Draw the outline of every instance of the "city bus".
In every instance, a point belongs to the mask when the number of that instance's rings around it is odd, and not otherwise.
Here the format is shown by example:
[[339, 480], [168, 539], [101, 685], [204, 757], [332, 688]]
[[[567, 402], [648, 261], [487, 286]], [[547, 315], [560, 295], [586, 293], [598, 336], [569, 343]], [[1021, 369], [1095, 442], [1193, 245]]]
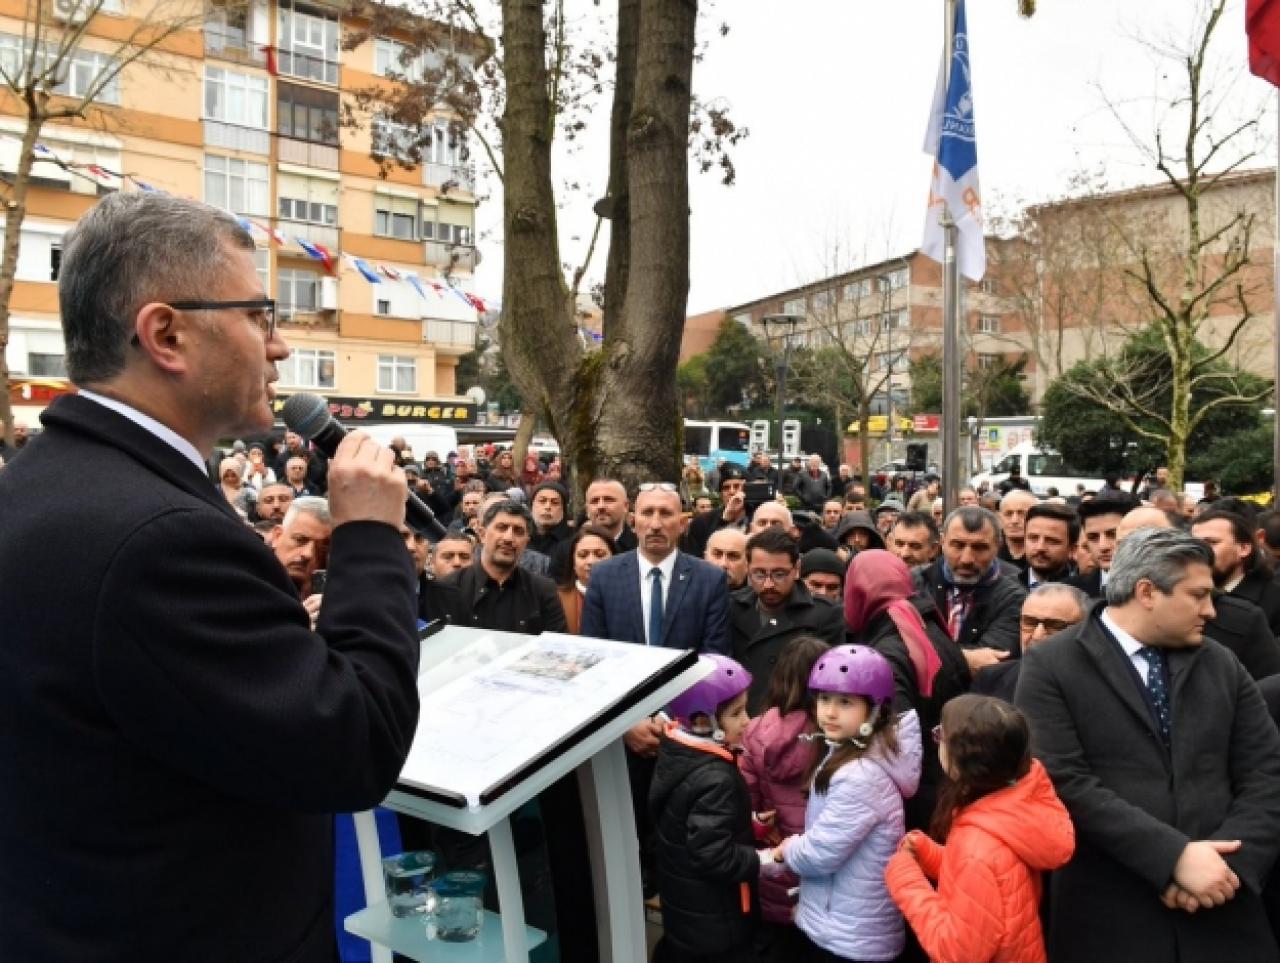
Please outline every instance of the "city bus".
[[746, 423], [723, 421], [702, 421], [686, 419], [684, 423], [684, 451], [687, 463], [696, 458], [704, 473], [709, 472], [726, 460], [744, 466], [748, 465], [750, 453], [750, 428]]

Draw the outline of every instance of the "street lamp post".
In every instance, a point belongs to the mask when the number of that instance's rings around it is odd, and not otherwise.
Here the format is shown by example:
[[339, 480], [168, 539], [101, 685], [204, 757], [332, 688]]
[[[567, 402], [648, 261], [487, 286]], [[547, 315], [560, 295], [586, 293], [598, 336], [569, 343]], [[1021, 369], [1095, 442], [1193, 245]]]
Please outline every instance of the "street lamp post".
[[777, 388], [776, 411], [777, 449], [779, 463], [783, 456], [783, 425], [786, 383], [795, 330], [803, 318], [793, 314], [766, 315], [762, 320], [767, 340], [771, 342], [780, 337], [782, 350], [777, 367]]

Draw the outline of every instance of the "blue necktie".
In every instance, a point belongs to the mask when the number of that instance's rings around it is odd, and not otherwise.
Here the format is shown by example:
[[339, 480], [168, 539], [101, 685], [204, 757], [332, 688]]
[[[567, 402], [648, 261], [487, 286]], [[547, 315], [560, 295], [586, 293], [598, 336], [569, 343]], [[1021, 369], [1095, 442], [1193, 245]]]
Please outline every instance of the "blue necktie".
[[1157, 647], [1144, 646], [1138, 652], [1148, 663], [1146, 683], [1156, 714], [1162, 740], [1167, 747], [1170, 742], [1170, 723], [1171, 713], [1167, 679], [1166, 663], [1163, 651]]
[[648, 631], [648, 644], [655, 646], [660, 645], [662, 631], [663, 613], [662, 571], [655, 567], [650, 570], [649, 577], [652, 583], [650, 601], [650, 613]]

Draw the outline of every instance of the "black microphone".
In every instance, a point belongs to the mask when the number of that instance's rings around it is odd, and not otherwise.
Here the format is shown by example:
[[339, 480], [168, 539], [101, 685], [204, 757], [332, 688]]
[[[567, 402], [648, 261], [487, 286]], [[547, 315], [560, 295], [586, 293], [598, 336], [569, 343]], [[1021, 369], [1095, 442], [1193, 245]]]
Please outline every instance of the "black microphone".
[[[287, 398], [282, 409], [283, 421], [290, 430], [315, 444], [317, 448], [331, 458], [348, 431], [330, 414], [326, 400], [312, 393], [299, 393]], [[407, 492], [406, 515], [411, 527], [425, 533], [430, 542], [436, 543], [447, 535], [446, 530], [437, 519], [433, 511], [412, 492]]]

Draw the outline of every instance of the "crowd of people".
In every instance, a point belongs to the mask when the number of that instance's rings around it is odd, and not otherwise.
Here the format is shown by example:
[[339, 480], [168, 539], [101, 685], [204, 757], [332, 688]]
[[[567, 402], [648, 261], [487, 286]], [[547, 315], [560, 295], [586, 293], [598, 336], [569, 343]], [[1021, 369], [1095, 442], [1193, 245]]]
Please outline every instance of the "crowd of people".
[[[407, 526], [401, 530], [418, 574], [420, 617], [515, 632], [563, 631], [644, 644], [694, 648], [716, 661], [710, 680], [626, 736], [647, 895], [665, 927], [655, 960], [1017, 960], [1198, 959], [1232, 945], [1248, 959], [1277, 959], [1269, 874], [1280, 842], [1280, 739], [1272, 718], [1280, 709], [1280, 513], [1217, 495], [1193, 503], [1162, 487], [1163, 471], [1139, 492], [1038, 497], [1015, 482], [1003, 493], [964, 489], [957, 509], [941, 518], [935, 477], [897, 499], [902, 486], [868, 487], [850, 473], [798, 507], [795, 493], [752, 504], [745, 498], [754, 466], [718, 465], [711, 496], [690, 481], [647, 483], [632, 493], [613, 479], [593, 480], [579, 512], [558, 482], [493, 489], [486, 478], [433, 473], [428, 483], [449, 534], [434, 544]], [[321, 609], [305, 578], [323, 559], [313, 553], [321, 499], [303, 497], [268, 535], [313, 618]], [[566, 869], [586, 848], [571, 820], [545, 829]], [[1118, 914], [1143, 921], [1142, 927], [1081, 925]]]
[[[10, 712], [0, 742], [0, 957], [17, 960], [333, 960], [333, 814], [372, 808], [393, 788], [418, 725], [419, 620], [530, 634], [550, 631], [699, 651], [707, 676], [624, 736], [646, 894], [664, 927], [654, 958], [665, 963], [767, 960], [1278, 961], [1280, 814], [1280, 583], [1280, 513], [1211, 493], [1195, 502], [1167, 489], [1159, 471], [1143, 490], [1037, 496], [1015, 482], [1002, 492], [966, 490], [945, 514], [933, 484], [872, 486], [811, 456], [774, 477], [767, 459], [636, 485], [594, 477], [577, 505], [550, 468], [497, 451], [487, 467], [383, 448], [356, 431], [326, 459], [296, 436], [218, 450], [218, 439], [268, 437], [277, 364], [289, 356], [242, 227], [221, 212], [165, 194], [108, 195], [66, 236], [58, 293], [75, 395], [55, 400], [0, 473], [0, 701]], [[597, 958], [599, 931], [576, 778], [545, 788], [535, 808], [547, 865], [532, 886], [555, 904], [548, 928], [565, 963]], [[484, 862], [483, 842], [405, 820], [404, 843], [436, 849], [446, 867]], [[448, 533], [439, 538], [404, 521], [408, 489], [431, 503]]]

